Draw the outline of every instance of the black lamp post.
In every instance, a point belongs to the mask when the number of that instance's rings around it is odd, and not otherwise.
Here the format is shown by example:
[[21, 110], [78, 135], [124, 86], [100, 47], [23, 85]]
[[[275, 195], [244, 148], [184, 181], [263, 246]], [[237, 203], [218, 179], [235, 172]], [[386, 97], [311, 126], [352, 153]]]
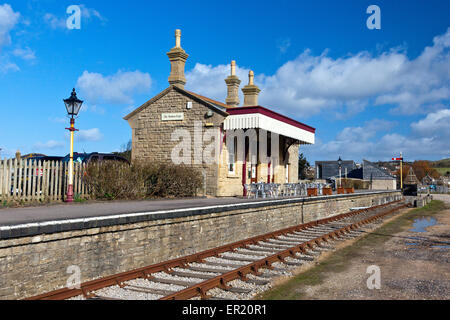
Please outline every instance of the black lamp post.
[[78, 114], [81, 108], [83, 101], [78, 99], [74, 88], [71, 95], [68, 99], [63, 100], [65, 104], [67, 111], [68, 115], [70, 118], [70, 128], [65, 128], [70, 131], [70, 150], [69, 173], [69, 179], [68, 184], [67, 197], [66, 202], [74, 202], [73, 183], [73, 159], [74, 131], [78, 131], [75, 127], [75, 118]]

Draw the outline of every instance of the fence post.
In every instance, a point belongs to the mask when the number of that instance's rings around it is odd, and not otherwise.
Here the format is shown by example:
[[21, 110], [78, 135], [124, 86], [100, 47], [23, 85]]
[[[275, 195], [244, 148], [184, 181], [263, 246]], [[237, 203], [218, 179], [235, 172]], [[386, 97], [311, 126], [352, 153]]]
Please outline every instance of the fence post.
[[19, 160], [18, 177], [18, 187], [17, 185], [18, 191], [18, 198], [23, 201], [23, 179], [24, 175], [23, 174], [23, 160], [21, 159]]
[[17, 159], [16, 157], [13, 161], [12, 173], [11, 179], [12, 177], [12, 197], [13, 199], [17, 199], [17, 194], [16, 196], [17, 190], [17, 168], [18, 166]]
[[54, 200], [54, 192], [53, 194], [54, 188], [54, 161], [50, 161], [49, 178], [49, 197], [53, 202]]
[[7, 191], [8, 199], [11, 199], [11, 195], [12, 179], [11, 173], [12, 169], [13, 162], [12, 164], [12, 159], [9, 159], [8, 163], [7, 182]]
[[43, 171], [45, 179], [43, 185], [44, 183], [44, 191], [43, 193], [44, 197], [44, 201], [46, 201], [48, 200], [49, 188], [49, 166], [50, 162], [49, 161], [45, 161], [44, 164], [44, 171]]
[[3, 161], [0, 157], [0, 200], [4, 199], [3, 198]]
[[30, 164], [28, 159], [25, 159], [24, 162], [25, 162], [24, 167], [25, 167], [24, 174], [24, 186], [25, 196], [25, 200], [28, 201], [30, 200], [30, 190], [31, 186], [30, 181], [31, 180], [30, 173]]
[[3, 161], [0, 157], [0, 200], [3, 200], [4, 195], [3, 188], [3, 169], [4, 163], [3, 165]]

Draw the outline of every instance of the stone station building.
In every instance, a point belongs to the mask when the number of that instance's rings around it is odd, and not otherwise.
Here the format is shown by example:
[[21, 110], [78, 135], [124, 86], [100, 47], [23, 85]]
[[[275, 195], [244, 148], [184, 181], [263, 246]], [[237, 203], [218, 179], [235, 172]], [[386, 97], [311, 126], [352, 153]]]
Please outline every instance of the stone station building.
[[167, 54], [171, 64], [171, 71], [169, 79], [170, 86], [125, 117], [132, 129], [132, 160], [181, 163], [195, 167], [202, 173], [204, 181], [204, 194], [212, 196], [240, 196], [245, 195], [244, 185], [254, 182], [277, 183], [296, 183], [298, 179], [298, 161], [300, 145], [315, 144], [315, 129], [309, 126], [258, 105], [258, 96], [261, 90], [254, 84], [254, 73], [250, 71], [248, 85], [242, 88], [244, 95], [244, 104], [240, 107], [239, 94], [240, 79], [236, 75], [236, 62], [231, 62], [231, 74], [225, 81], [228, 91], [225, 104], [184, 89], [186, 82], [184, 71], [188, 56], [181, 46], [181, 30], [175, 30], [176, 45]]

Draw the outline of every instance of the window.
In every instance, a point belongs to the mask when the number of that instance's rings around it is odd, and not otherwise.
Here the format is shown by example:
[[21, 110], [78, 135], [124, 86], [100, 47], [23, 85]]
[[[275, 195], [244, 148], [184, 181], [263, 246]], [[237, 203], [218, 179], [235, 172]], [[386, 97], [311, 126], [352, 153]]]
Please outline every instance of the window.
[[237, 138], [236, 136], [233, 140], [233, 145], [229, 148], [228, 167], [228, 173], [231, 174], [235, 174], [236, 163], [237, 153]]

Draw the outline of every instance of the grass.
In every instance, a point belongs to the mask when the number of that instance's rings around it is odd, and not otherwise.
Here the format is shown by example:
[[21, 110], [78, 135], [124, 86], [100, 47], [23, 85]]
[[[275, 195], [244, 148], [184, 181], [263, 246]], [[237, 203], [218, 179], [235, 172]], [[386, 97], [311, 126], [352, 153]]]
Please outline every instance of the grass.
[[450, 158], [448, 158], [446, 159], [439, 160], [437, 161], [431, 162], [432, 167], [450, 167]]
[[369, 233], [352, 244], [333, 253], [329, 256], [310, 269], [296, 276], [290, 280], [267, 291], [257, 296], [256, 299], [263, 300], [295, 300], [304, 299], [305, 295], [301, 287], [321, 284], [327, 278], [329, 274], [342, 272], [349, 268], [351, 264], [351, 260], [359, 256], [363, 256], [368, 248], [377, 248], [381, 246], [390, 239], [390, 235], [396, 234], [410, 227], [416, 219], [433, 215], [440, 212], [445, 209], [445, 203], [441, 201], [433, 201], [425, 207], [415, 209], [407, 212], [399, 216], [377, 229], [375, 233]]
[[86, 199], [82, 198], [80, 194], [78, 193], [77, 192], [74, 196], [74, 202], [79, 203], [87, 202], [86, 201]]
[[448, 171], [449, 173], [450, 171], [450, 167], [437, 167], [433, 168], [435, 169], [442, 175], [446, 175]]

